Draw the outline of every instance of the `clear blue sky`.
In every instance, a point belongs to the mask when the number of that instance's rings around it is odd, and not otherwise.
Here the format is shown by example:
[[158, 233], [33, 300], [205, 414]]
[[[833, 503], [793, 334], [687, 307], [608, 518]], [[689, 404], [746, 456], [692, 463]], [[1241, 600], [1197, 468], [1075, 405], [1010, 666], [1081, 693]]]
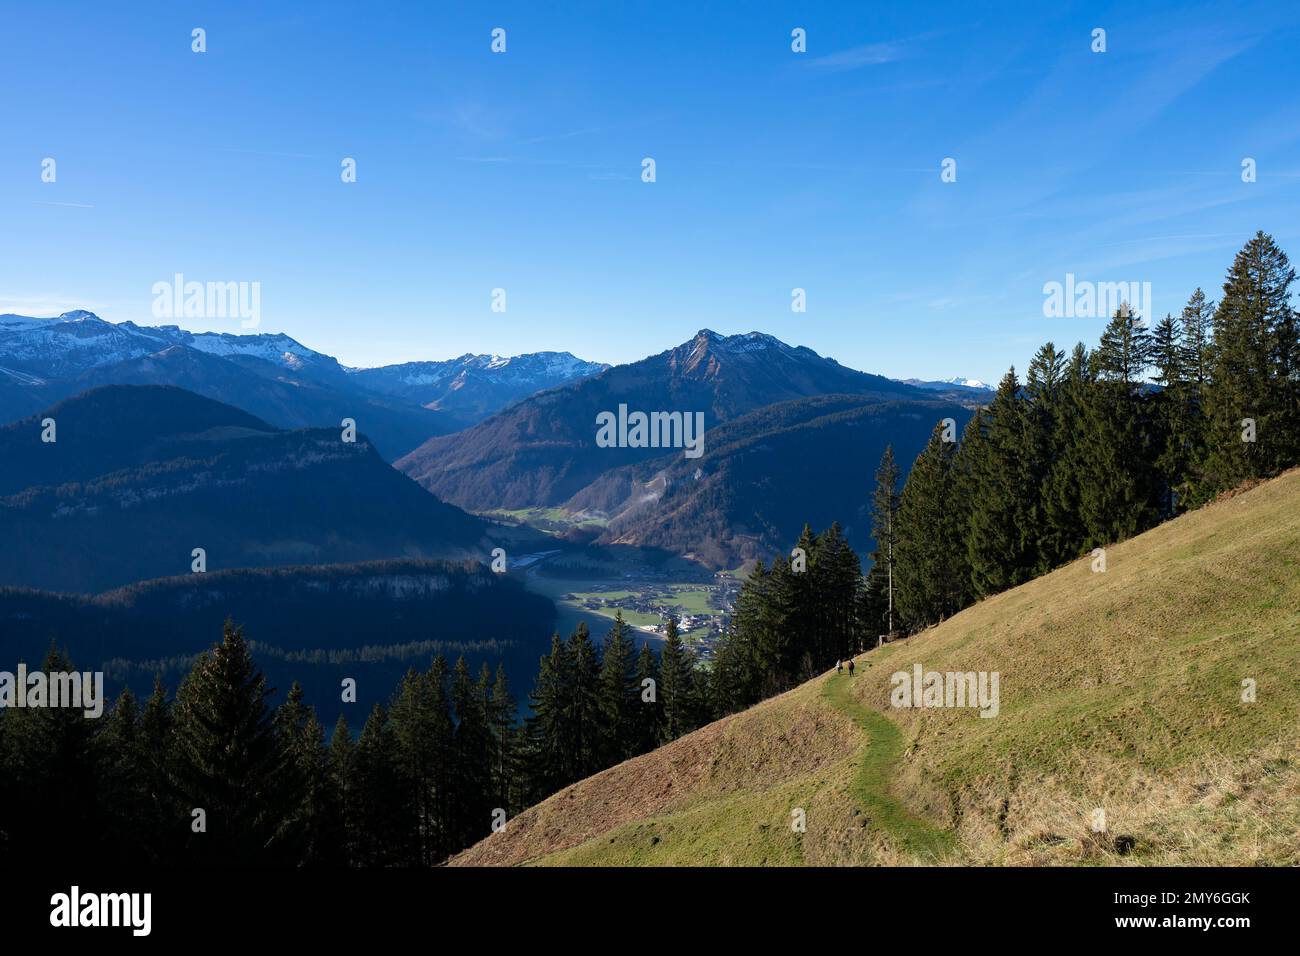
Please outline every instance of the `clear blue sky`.
[[[188, 279], [261, 282], [263, 331], [282, 331], [351, 365], [558, 348], [609, 363], [632, 360], [679, 343], [703, 326], [727, 333], [760, 329], [866, 370], [898, 376], [995, 378], [1046, 339], [1095, 341], [1101, 321], [1043, 318], [1043, 284], [1073, 274], [1096, 281], [1151, 281], [1156, 311], [1178, 310], [1197, 283], [1216, 294], [1235, 249], [1262, 227], [1300, 260], [1300, 7], [1293, 3], [1133, 4], [987, 4], [745, 3], [99, 3], [6, 3], [0, 49], [0, 311], [48, 315], [83, 306], [111, 319], [151, 323], [151, 285], [181, 271]], [[184, 326], [241, 332], [234, 320], [193, 320]], [[341, 158], [356, 158], [359, 183], [340, 183]], [[507, 53], [490, 53], [491, 28], [507, 29]], [[191, 28], [206, 28], [208, 53], [191, 53]], [[808, 312], [790, 312], [792, 287], [807, 289]], [[492, 288], [507, 289], [508, 312], [489, 311]], [[939, 182], [944, 157], [958, 160], [957, 183]], [[657, 183], [640, 182], [642, 157], [657, 160]], [[1107, 29], [1107, 53], [1090, 52], [1092, 28]], [[806, 28], [808, 53], [790, 51], [792, 28]], [[57, 159], [57, 183], [39, 181], [45, 156]], [[1258, 182], [1241, 182], [1241, 160], [1257, 160]]]

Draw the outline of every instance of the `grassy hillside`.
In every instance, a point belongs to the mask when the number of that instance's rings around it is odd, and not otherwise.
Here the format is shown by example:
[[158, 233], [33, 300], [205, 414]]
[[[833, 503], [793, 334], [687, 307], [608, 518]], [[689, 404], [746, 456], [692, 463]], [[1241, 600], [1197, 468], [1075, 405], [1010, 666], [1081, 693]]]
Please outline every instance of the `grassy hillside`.
[[[1104, 574], [1086, 558], [973, 607], [925, 633], [859, 656], [856, 677], [827, 675], [558, 793], [452, 861], [462, 865], [533, 863], [571, 865], [692, 864], [1298, 864], [1300, 854], [1300, 600], [1300, 470], [1107, 549]], [[919, 664], [927, 671], [989, 671], [1001, 675], [998, 716], [983, 719], [975, 709], [906, 709], [890, 707], [890, 674]], [[1242, 702], [1242, 682], [1255, 681], [1257, 700]], [[791, 827], [798, 808], [807, 816], [805, 833]], [[1105, 831], [1092, 825], [1104, 810]]]

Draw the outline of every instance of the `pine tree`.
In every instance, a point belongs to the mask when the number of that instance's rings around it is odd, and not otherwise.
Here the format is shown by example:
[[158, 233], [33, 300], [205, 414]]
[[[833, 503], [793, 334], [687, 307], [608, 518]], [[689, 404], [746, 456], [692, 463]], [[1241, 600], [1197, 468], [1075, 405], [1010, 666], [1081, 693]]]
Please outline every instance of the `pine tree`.
[[1155, 403], [1111, 364], [1111, 378], [1095, 381], [1087, 391], [1083, 411], [1079, 456], [1075, 464], [1079, 481], [1079, 519], [1084, 532], [1084, 549], [1091, 549], [1126, 539], [1154, 525], [1164, 506], [1164, 496], [1155, 461], [1164, 442], [1154, 410]]
[[1185, 379], [1196, 387], [1198, 393], [1209, 379], [1212, 358], [1213, 340], [1214, 303], [1207, 301], [1202, 290], [1197, 288], [1182, 311], [1181, 322], [1183, 333], [1180, 360]]
[[1185, 350], [1182, 340], [1182, 332], [1178, 321], [1169, 313], [1154, 327], [1150, 339], [1150, 360], [1155, 372], [1153, 380], [1166, 389], [1185, 380], [1184, 367]]
[[1146, 404], [1150, 406], [1158, 455], [1153, 465], [1161, 485], [1159, 518], [1171, 517], [1184, 507], [1201, 438], [1199, 403], [1198, 395], [1200, 384], [1192, 379], [1200, 371], [1187, 363], [1196, 360], [1200, 348], [1187, 346], [1181, 321], [1167, 314], [1152, 333], [1152, 362], [1156, 372], [1154, 380], [1163, 387], [1159, 393], [1146, 396]]
[[636, 742], [635, 715], [639, 700], [639, 690], [634, 683], [634, 647], [620, 609], [616, 614], [614, 624], [603, 643], [598, 694], [600, 715], [604, 733], [604, 751], [602, 761], [607, 767], [634, 756]]
[[1024, 458], [1025, 411], [1015, 370], [1011, 369], [1001, 382], [992, 403], [975, 417], [975, 431], [968, 430], [969, 495], [973, 505], [969, 517], [967, 547], [973, 595], [981, 598], [1028, 581], [1039, 562], [1037, 549], [1038, 531], [1032, 520], [1042, 489], [1035, 486]]
[[355, 817], [355, 745], [345, 716], [341, 712], [331, 735], [328, 754], [328, 777], [332, 792], [331, 800], [337, 809], [339, 862], [345, 865], [354, 865], [358, 863], [357, 834], [358, 822]]
[[1084, 344], [1077, 342], [1066, 365], [1056, 407], [1054, 430], [1054, 455], [1045, 484], [1043, 496], [1043, 526], [1037, 539], [1044, 562], [1053, 567], [1082, 555], [1088, 534], [1081, 517], [1081, 475], [1087, 454], [1085, 430], [1085, 411], [1094, 386], [1094, 365]]
[[556, 791], [575, 779], [568, 720], [568, 699], [573, 681], [572, 675], [573, 667], [569, 645], [556, 633], [552, 635], [551, 652], [541, 658], [532, 696], [532, 712], [527, 721], [529, 748], [531, 802], [535, 802]]
[[663, 711], [663, 723], [661, 731], [660, 743], [667, 743], [695, 729], [693, 717], [695, 708], [694, 667], [694, 656], [683, 645], [680, 639], [676, 618], [670, 617], [667, 622], [664, 643], [660, 653], [661, 680], [659, 688]]
[[638, 656], [635, 676], [638, 698], [636, 713], [636, 754], [644, 753], [656, 748], [663, 733], [663, 705], [661, 693], [661, 674], [658, 659], [649, 646], [648, 642], [644, 642]]
[[313, 708], [306, 704], [301, 686], [295, 681], [275, 715], [275, 728], [282, 751], [284, 769], [280, 783], [288, 796], [285, 815], [277, 838], [289, 848], [294, 861], [304, 865], [335, 865], [342, 860], [343, 825], [342, 812], [331, 776], [330, 755], [325, 746], [325, 734]]
[[935, 428], [928, 443], [913, 465], [902, 493], [897, 522], [896, 573], [898, 617], [905, 630], [914, 630], [939, 621], [959, 610], [965, 603], [964, 570], [957, 560], [959, 550], [952, 545], [962, 534], [954, 519], [956, 443], [944, 440], [945, 425], [941, 422]]
[[463, 656], [458, 659], [453, 672], [451, 698], [455, 713], [454, 750], [451, 798], [453, 811], [452, 841], [447, 852], [453, 852], [476, 841], [490, 832], [491, 813], [494, 808], [489, 796], [492, 749], [487, 715], [491, 690], [491, 672], [484, 663], [477, 682], [471, 679], [467, 662]]
[[895, 461], [892, 445], [887, 445], [876, 473], [876, 486], [872, 499], [871, 513], [872, 523], [872, 537], [875, 543], [875, 552], [883, 563], [881, 574], [883, 580], [886, 606], [885, 621], [888, 634], [894, 633], [894, 550], [896, 542], [895, 522], [900, 501], [898, 486], [900, 473]]
[[599, 693], [600, 672], [599, 655], [585, 622], [579, 622], [571, 636], [569, 657], [572, 663], [572, 678], [567, 704], [567, 735], [571, 756], [571, 781], [584, 778], [597, 772], [605, 766], [603, 759], [606, 748], [603, 732]]
[[1210, 379], [1205, 391], [1207, 427], [1206, 456], [1197, 495], [1203, 499], [1248, 480], [1268, 476], [1294, 462], [1300, 449], [1300, 417], [1297, 413], [1295, 316], [1290, 304], [1290, 288], [1296, 277], [1286, 256], [1269, 235], [1260, 232], [1237, 254], [1224, 285], [1224, 293], [1215, 314]]
[[284, 857], [277, 840], [278, 824], [285, 812], [286, 797], [279, 783], [285, 768], [283, 752], [276, 739], [265, 678], [255, 666], [243, 635], [228, 619], [221, 642], [200, 656], [177, 692], [174, 731], [177, 781], [184, 808], [205, 810], [206, 832], [190, 832], [188, 859], [218, 865], [263, 865]]
[[1020, 453], [1020, 472], [1023, 485], [1033, 493], [1026, 503], [1024, 518], [1032, 532], [1027, 536], [1029, 550], [1034, 556], [1031, 572], [1035, 576], [1051, 570], [1068, 557], [1055, 551], [1056, 540], [1049, 531], [1049, 491], [1051, 475], [1066, 448], [1061, 429], [1062, 423], [1067, 414], [1067, 358], [1048, 341], [1034, 355], [1029, 366], [1022, 402]]
[[175, 858], [190, 826], [189, 818], [179, 804], [173, 780], [174, 748], [172, 735], [173, 717], [170, 701], [160, 675], [156, 675], [152, 691], [141, 713], [139, 735], [141, 752], [139, 757], [140, 771], [145, 796], [140, 807], [144, 830], [149, 834], [145, 845], [151, 862], [166, 862]]
[[104, 725], [95, 742], [99, 755], [103, 804], [108, 818], [104, 832], [106, 851], [110, 858], [140, 863], [151, 862], [148, 849], [152, 834], [142, 826], [146, 821], [145, 811], [149, 796], [146, 786], [146, 769], [140, 731], [140, 711], [136, 698], [129, 688], [124, 688], [106, 718]]
[[1146, 327], [1144, 319], [1125, 305], [1118, 309], [1103, 332], [1099, 346], [1093, 356], [1100, 378], [1132, 386], [1141, 383], [1144, 372], [1151, 362], [1151, 336]]
[[491, 695], [490, 718], [493, 750], [492, 754], [491, 793], [499, 806], [511, 817], [523, 807], [523, 795], [518, 779], [518, 732], [515, 724], [517, 704], [511, 692], [504, 664], [498, 664]]
[[352, 780], [346, 812], [353, 825], [354, 863], [361, 866], [373, 867], [412, 863], [418, 856], [418, 851], [410, 849], [416, 838], [410, 812], [403, 805], [403, 773], [398, 764], [397, 748], [386, 709], [376, 702], [364, 725], [353, 754]]

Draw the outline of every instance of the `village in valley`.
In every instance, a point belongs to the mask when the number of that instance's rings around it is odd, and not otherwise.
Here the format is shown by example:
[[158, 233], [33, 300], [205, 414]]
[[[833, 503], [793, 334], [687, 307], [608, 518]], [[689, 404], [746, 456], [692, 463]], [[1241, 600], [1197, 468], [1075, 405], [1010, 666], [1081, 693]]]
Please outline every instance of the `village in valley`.
[[741, 583], [739, 578], [723, 573], [715, 576], [713, 583], [667, 583], [656, 581], [620, 581], [586, 585], [587, 590], [569, 592], [559, 598], [564, 602], [610, 619], [620, 611], [625, 622], [641, 631], [663, 637], [669, 618], [676, 618], [682, 639], [702, 662], [711, 660], [717, 643], [727, 626]]

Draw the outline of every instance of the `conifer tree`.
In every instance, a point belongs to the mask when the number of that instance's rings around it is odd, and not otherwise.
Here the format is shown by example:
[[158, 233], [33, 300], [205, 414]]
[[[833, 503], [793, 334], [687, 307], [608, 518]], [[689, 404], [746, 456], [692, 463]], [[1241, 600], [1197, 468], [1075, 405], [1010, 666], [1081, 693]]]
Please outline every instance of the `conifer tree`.
[[990, 405], [975, 417], [975, 432], [968, 430], [970, 499], [974, 503], [969, 516], [967, 548], [974, 597], [981, 597], [1013, 587], [1029, 579], [1038, 563], [1037, 545], [1038, 531], [1031, 520], [1042, 489], [1034, 486], [1023, 455], [1025, 424], [1019, 384], [1013, 367], [1004, 377]]
[[1082, 555], [1087, 535], [1080, 513], [1081, 475], [1087, 453], [1085, 429], [1085, 412], [1094, 384], [1094, 365], [1083, 343], [1076, 343], [1066, 364], [1057, 402], [1054, 429], [1054, 454], [1044, 488], [1043, 525], [1039, 535], [1039, 547], [1044, 562], [1053, 567]]
[[491, 795], [510, 817], [522, 809], [523, 796], [518, 780], [518, 735], [515, 723], [517, 704], [511, 692], [504, 664], [498, 664], [490, 698], [490, 724], [492, 739]]
[[1131, 386], [1140, 384], [1144, 373], [1151, 361], [1151, 336], [1146, 327], [1145, 320], [1126, 305], [1122, 305], [1111, 319], [1103, 333], [1098, 347], [1093, 356], [1100, 378]]
[[455, 713], [453, 776], [450, 782], [453, 822], [448, 852], [452, 852], [490, 833], [491, 813], [494, 807], [489, 797], [492, 752], [488, 712], [491, 689], [491, 672], [484, 663], [477, 683], [472, 679], [465, 658], [460, 656], [453, 671], [451, 698]]
[[661, 691], [661, 675], [658, 658], [651, 649], [648, 642], [643, 642], [637, 658], [635, 677], [637, 694], [635, 750], [637, 754], [648, 752], [656, 748], [663, 733], [663, 705]]
[[571, 636], [569, 657], [572, 662], [572, 677], [566, 712], [567, 734], [571, 756], [570, 782], [590, 776], [604, 767], [603, 759], [606, 748], [603, 732], [599, 693], [600, 667], [598, 651], [590, 636], [588, 628], [584, 620], [578, 624]]
[[900, 500], [898, 485], [900, 473], [895, 461], [892, 445], [887, 445], [876, 473], [876, 485], [871, 504], [872, 536], [875, 543], [875, 553], [884, 564], [880, 573], [885, 595], [885, 623], [889, 633], [894, 632], [894, 550], [896, 542], [896, 532], [895, 523]]
[[352, 779], [346, 816], [353, 822], [354, 861], [357, 865], [373, 867], [413, 863], [420, 855], [414, 845], [417, 839], [410, 812], [403, 804], [403, 775], [398, 763], [397, 749], [386, 709], [376, 702], [364, 725], [353, 754]]
[[1300, 418], [1297, 414], [1295, 375], [1297, 346], [1295, 316], [1290, 304], [1290, 288], [1296, 277], [1287, 257], [1270, 236], [1259, 231], [1237, 255], [1225, 281], [1222, 297], [1215, 313], [1210, 379], [1205, 391], [1207, 427], [1206, 456], [1198, 491], [1202, 499], [1251, 479], [1268, 476], [1295, 461], [1300, 447]]
[[532, 696], [532, 712], [527, 721], [529, 740], [530, 779], [533, 803], [554, 792], [573, 780], [574, 767], [568, 721], [568, 698], [572, 685], [572, 660], [569, 645], [556, 632], [552, 637], [550, 653], [541, 658]]
[[134, 695], [127, 686], [121, 693], [111, 709], [106, 713], [104, 725], [95, 742], [99, 755], [102, 795], [107, 818], [105, 832], [106, 851], [111, 857], [138, 862], [149, 862], [148, 848], [153, 836], [145, 827], [146, 819], [144, 811], [149, 797], [146, 787], [146, 770], [140, 731], [140, 710]]
[[1153, 380], [1167, 389], [1185, 380], [1184, 367], [1185, 350], [1179, 322], [1169, 313], [1158, 322], [1152, 331], [1150, 339], [1150, 360], [1155, 372]]
[[141, 713], [139, 731], [140, 746], [139, 763], [145, 797], [140, 808], [144, 827], [149, 836], [145, 845], [151, 862], [166, 862], [175, 857], [189, 823], [177, 801], [173, 770], [172, 707], [160, 674], [156, 675], [152, 691]]
[[287, 798], [280, 784], [285, 767], [284, 756], [275, 735], [265, 679], [254, 663], [242, 633], [227, 619], [221, 643], [201, 655], [177, 692], [174, 730], [177, 781], [184, 808], [205, 810], [206, 833], [189, 829], [188, 859], [216, 865], [263, 865], [281, 858], [285, 849], [276, 841]]
[[659, 688], [663, 710], [663, 724], [661, 730], [660, 744], [667, 743], [694, 729], [695, 691], [693, 678], [694, 658], [681, 642], [676, 619], [672, 616], [667, 621], [664, 644], [660, 654], [661, 679]]
[[1048, 341], [1034, 355], [1029, 366], [1022, 400], [1020, 470], [1022, 485], [1032, 493], [1026, 504], [1024, 518], [1030, 529], [1027, 542], [1030, 553], [1034, 556], [1031, 573], [1036, 576], [1052, 569], [1066, 557], [1054, 551], [1055, 541], [1048, 532], [1049, 492], [1050, 478], [1057, 463], [1066, 450], [1061, 427], [1067, 412], [1067, 358]]
[[1208, 302], [1203, 291], [1198, 287], [1181, 313], [1182, 341], [1179, 361], [1186, 381], [1194, 386], [1198, 394], [1210, 377], [1213, 343], [1213, 326], [1215, 307], [1213, 302]]
[[904, 630], [913, 630], [934, 623], [960, 610], [965, 600], [963, 568], [956, 559], [962, 550], [953, 545], [962, 532], [954, 520], [956, 442], [944, 441], [945, 425], [941, 422], [935, 428], [928, 443], [913, 465], [902, 493], [897, 521], [896, 573], [898, 616]]
[[341, 712], [331, 735], [327, 760], [329, 782], [332, 792], [331, 800], [337, 811], [339, 862], [344, 865], [354, 865], [358, 862], [357, 851], [357, 834], [358, 822], [355, 817], [355, 744], [345, 716]]
[[613, 765], [634, 755], [635, 741], [635, 714], [639, 701], [639, 690], [634, 683], [634, 648], [620, 609], [616, 614], [614, 624], [603, 642], [598, 695], [605, 747], [602, 761], [606, 765]]
[[1163, 443], [1156, 434], [1157, 419], [1149, 414], [1151, 404], [1145, 400], [1141, 387], [1144, 373], [1151, 363], [1151, 338], [1143, 318], [1125, 305], [1118, 309], [1106, 327], [1093, 357], [1098, 380], [1089, 391], [1083, 414], [1083, 454], [1080, 461], [1080, 519], [1086, 531], [1085, 547], [1091, 548], [1122, 540], [1150, 526], [1159, 512], [1161, 498], [1154, 464], [1155, 448]]

